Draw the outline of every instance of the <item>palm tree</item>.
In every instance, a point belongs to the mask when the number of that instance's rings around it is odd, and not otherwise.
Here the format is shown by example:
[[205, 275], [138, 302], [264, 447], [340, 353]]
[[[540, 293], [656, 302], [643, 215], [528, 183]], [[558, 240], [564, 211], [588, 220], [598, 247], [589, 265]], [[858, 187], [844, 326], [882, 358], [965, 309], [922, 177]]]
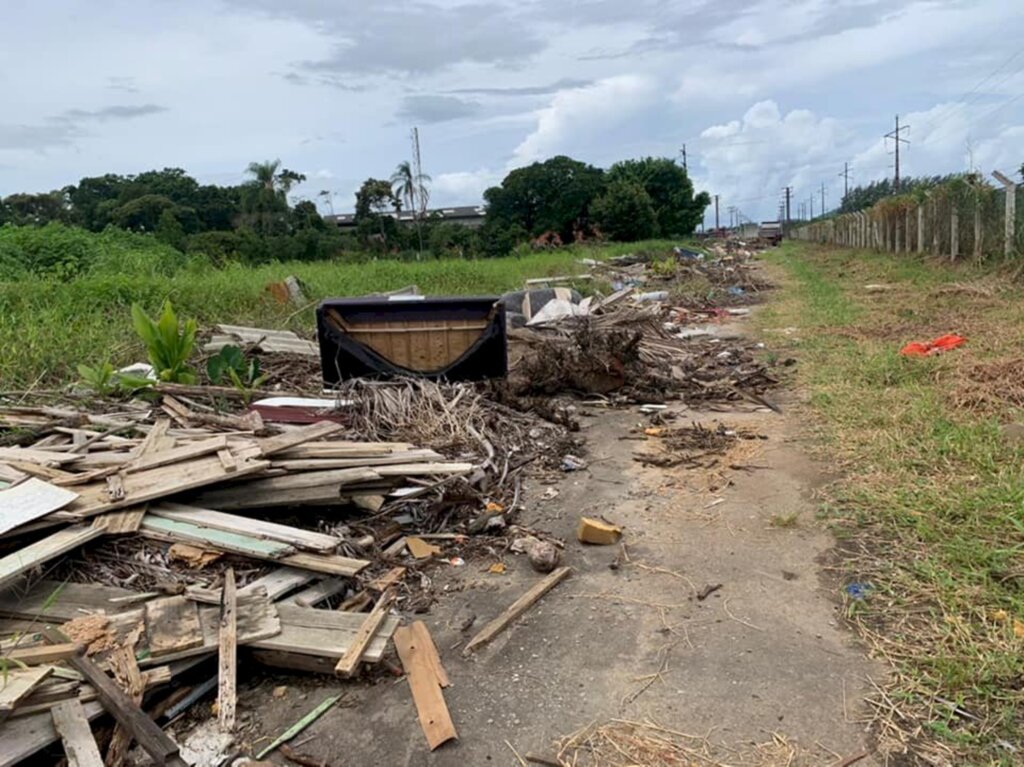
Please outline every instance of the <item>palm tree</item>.
[[390, 180], [397, 199], [405, 201], [409, 210], [413, 212], [414, 219], [416, 223], [421, 256], [423, 248], [421, 224], [421, 219], [425, 213], [429, 196], [429, 191], [426, 185], [432, 179], [428, 175], [421, 173], [417, 174], [413, 172], [410, 161], [402, 161], [398, 165]]
[[275, 161], [255, 162], [251, 162], [247, 167], [246, 172], [254, 176], [254, 180], [258, 183], [265, 189], [272, 191], [275, 189], [275, 184], [281, 164], [280, 159], [273, 160]]

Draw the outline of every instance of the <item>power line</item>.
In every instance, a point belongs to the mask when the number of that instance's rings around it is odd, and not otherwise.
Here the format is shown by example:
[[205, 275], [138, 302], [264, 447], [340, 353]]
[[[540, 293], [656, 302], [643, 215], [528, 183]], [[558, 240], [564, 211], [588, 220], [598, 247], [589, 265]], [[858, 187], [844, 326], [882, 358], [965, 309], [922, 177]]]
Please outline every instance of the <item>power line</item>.
[[[922, 130], [926, 130], [962, 107], [966, 106], [975, 99], [969, 99], [984, 85], [1004, 67], [1024, 52], [1024, 47], [1016, 51], [975, 85], [971, 90], [965, 93], [955, 102], [945, 108], [927, 122]], [[1024, 66], [1023, 64], [993, 85], [998, 86], [1020, 71]]]

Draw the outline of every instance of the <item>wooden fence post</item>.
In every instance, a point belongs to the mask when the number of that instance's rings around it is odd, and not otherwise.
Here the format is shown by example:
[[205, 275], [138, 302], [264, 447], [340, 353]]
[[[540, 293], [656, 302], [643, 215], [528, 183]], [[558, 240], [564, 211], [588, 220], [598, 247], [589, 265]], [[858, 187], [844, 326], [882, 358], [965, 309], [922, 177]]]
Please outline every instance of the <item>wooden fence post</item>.
[[938, 201], [933, 198], [931, 208], [932, 230], [933, 235], [932, 252], [933, 256], [940, 256], [940, 230], [938, 212]]
[[993, 176], [1004, 185], [1006, 198], [1005, 203], [1004, 248], [1004, 256], [1008, 257], [1012, 255], [1015, 245], [1015, 208], [1017, 184], [1009, 178], [998, 171], [993, 171]]
[[917, 219], [917, 254], [923, 254], [924, 250], [924, 214], [923, 205], [919, 204], [916, 211]]

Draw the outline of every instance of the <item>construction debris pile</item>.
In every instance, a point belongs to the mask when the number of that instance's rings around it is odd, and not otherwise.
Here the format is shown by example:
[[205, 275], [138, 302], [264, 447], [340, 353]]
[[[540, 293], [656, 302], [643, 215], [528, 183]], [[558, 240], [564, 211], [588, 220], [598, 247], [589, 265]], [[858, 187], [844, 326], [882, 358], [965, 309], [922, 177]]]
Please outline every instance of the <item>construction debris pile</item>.
[[740, 291], [733, 303], [749, 302], [755, 293], [768, 286], [749, 266], [749, 251], [742, 250], [709, 258], [698, 252], [678, 248], [662, 262], [651, 254], [630, 255], [590, 264], [593, 273], [617, 290], [604, 298], [575, 299], [562, 287], [520, 328], [510, 331], [510, 374], [508, 388], [515, 395], [551, 395], [564, 392], [607, 396], [614, 401], [660, 402], [675, 397], [691, 403], [749, 398], [763, 405], [761, 395], [778, 382], [766, 363], [756, 357], [757, 346], [719, 332], [719, 321], [747, 313], [747, 309], [721, 309], [721, 300], [709, 308], [707, 296], [694, 309], [692, 301], [675, 301], [671, 290], [649, 290], [659, 284], [688, 285], [686, 272], [692, 271], [707, 277], [714, 285]]
[[[351, 382], [326, 420], [300, 426], [265, 422], [255, 408], [239, 416], [208, 412], [183, 394], [164, 394], [158, 408], [132, 402], [103, 413], [56, 407], [0, 407], [0, 530], [0, 656], [15, 681], [0, 688], [0, 735], [5, 745], [0, 765], [14, 764], [66, 734], [57, 723], [57, 709], [85, 723], [106, 711], [121, 725], [107, 745], [107, 763], [117, 763], [133, 739], [159, 763], [168, 763], [177, 746], [138, 707], [144, 701], [168, 709], [167, 720], [218, 688], [218, 711], [233, 710], [235, 674], [202, 667], [204, 660], [234, 658], [238, 646], [260, 664], [351, 677], [365, 664], [379, 664], [400, 620], [389, 610], [424, 611], [434, 598], [415, 575], [428, 560], [462, 562], [496, 533], [524, 534], [514, 523], [523, 472], [571, 444], [561, 428], [488, 401], [469, 385], [445, 386], [417, 381], [388, 383]], [[101, 687], [109, 682], [119, 694], [107, 695]]]

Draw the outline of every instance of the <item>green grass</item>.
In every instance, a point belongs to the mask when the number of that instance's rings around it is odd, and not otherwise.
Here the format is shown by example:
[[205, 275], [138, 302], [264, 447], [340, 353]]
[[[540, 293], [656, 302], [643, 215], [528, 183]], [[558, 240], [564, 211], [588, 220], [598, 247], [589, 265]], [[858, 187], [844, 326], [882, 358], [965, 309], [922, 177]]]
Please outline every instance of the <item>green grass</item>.
[[[1022, 355], [1019, 343], [1024, 313], [1016, 287], [994, 296], [938, 291], [941, 286], [980, 278], [975, 269], [915, 259], [789, 244], [769, 255], [786, 283], [781, 299], [764, 310], [758, 321], [768, 340], [787, 339], [800, 362], [798, 379], [809, 395], [819, 447], [828, 460], [844, 469], [845, 478], [831, 488], [823, 510], [840, 536], [846, 579], [873, 583], [871, 597], [850, 607], [850, 617], [878, 654], [888, 658], [896, 671], [890, 694], [911, 720], [895, 720], [908, 733], [921, 724], [924, 734], [908, 740], [916, 755], [947, 753], [959, 764], [1010, 764], [1008, 753], [996, 745], [999, 738], [1018, 744], [1024, 721], [1024, 637], [1014, 636], [1015, 620], [1024, 621], [1024, 451], [1004, 438], [1000, 423], [1022, 421], [1022, 413], [1008, 406], [982, 415], [957, 409], [954, 394], [962, 384], [961, 365]], [[953, 330], [968, 336], [968, 346], [938, 358], [902, 358], [897, 352], [904, 342], [930, 338]], [[961, 718], [938, 700], [952, 700], [982, 721]], [[864, 290], [867, 283], [887, 283], [891, 289], [879, 294]], [[781, 327], [797, 328], [787, 336], [772, 335]]]
[[167, 277], [156, 274], [150, 269], [135, 271], [129, 258], [120, 270], [111, 266], [101, 273], [67, 281], [35, 278], [0, 283], [0, 389], [13, 390], [28, 386], [64, 384], [74, 380], [78, 363], [95, 365], [107, 360], [119, 365], [144, 359], [143, 348], [131, 329], [130, 306], [138, 301], [149, 314], [157, 312], [165, 299], [170, 299], [179, 317], [196, 317], [201, 329], [220, 323], [289, 328], [308, 336], [314, 325], [314, 308], [295, 313], [295, 307], [278, 305], [265, 291], [265, 285], [294, 274], [307, 285], [310, 299], [390, 291], [413, 283], [429, 295], [497, 294], [522, 287], [526, 278], [573, 274], [586, 270], [576, 262], [581, 258], [604, 258], [641, 249], [663, 250], [675, 243], [655, 242], [584, 246], [477, 261], [456, 259], [415, 261], [315, 262], [278, 263], [254, 268], [239, 266], [217, 269], [191, 261]]

